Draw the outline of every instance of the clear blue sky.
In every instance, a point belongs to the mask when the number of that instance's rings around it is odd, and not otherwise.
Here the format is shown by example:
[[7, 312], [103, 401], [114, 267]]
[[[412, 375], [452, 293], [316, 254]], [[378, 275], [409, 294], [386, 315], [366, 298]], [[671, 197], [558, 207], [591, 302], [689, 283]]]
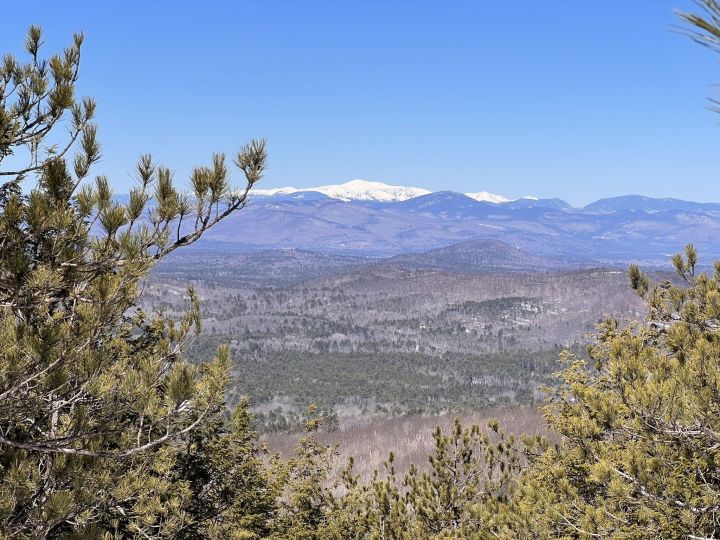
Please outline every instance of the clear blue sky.
[[720, 201], [720, 116], [706, 110], [713, 83], [720, 82], [720, 59], [669, 29], [676, 21], [672, 8], [692, 9], [691, 0], [517, 1], [252, 1], [202, 2], [13, 2], [3, 8], [0, 36], [0, 52], [18, 51], [28, 24], [44, 26], [48, 52], [66, 44], [75, 29], [86, 32], [81, 91], [96, 98], [104, 158], [94, 172], [109, 174], [118, 192], [126, 192], [137, 155], [148, 151], [175, 170], [179, 180], [214, 151], [234, 152], [248, 138], [262, 135], [269, 140], [270, 166], [263, 187], [290, 185], [302, 187], [361, 178], [439, 190], [488, 191], [514, 196], [562, 197], [575, 204], [626, 193]]

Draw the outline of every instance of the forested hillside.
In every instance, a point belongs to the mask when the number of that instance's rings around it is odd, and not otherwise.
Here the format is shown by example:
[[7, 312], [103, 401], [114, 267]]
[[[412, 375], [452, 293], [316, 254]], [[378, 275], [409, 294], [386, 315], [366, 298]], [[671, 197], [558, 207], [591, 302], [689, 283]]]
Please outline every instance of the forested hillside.
[[[624, 272], [612, 269], [582, 270], [567, 272], [511, 272], [503, 271], [472, 273], [406, 269], [395, 265], [394, 261], [352, 267], [346, 270], [319, 265], [318, 274], [332, 272], [331, 276], [312, 279], [311, 269], [302, 270], [306, 279], [286, 286], [280, 276], [275, 286], [266, 286], [269, 277], [282, 272], [282, 266], [260, 254], [255, 261], [236, 274], [232, 272], [234, 257], [204, 257], [203, 262], [186, 271], [187, 264], [159, 267], [146, 287], [143, 302], [150, 307], [163, 307], [171, 312], [179, 312], [185, 300], [184, 285], [189, 279], [203, 300], [206, 336], [224, 336], [236, 351], [295, 350], [311, 352], [379, 352], [392, 351], [440, 354], [447, 352], [494, 352], [506, 349], [543, 349], [582, 341], [598, 322], [610, 316], [625, 318], [643, 316], [644, 309], [627, 284]], [[317, 255], [305, 252], [303, 260], [313, 260]]]
[[[489, 273], [483, 265], [470, 274], [464, 262], [451, 267], [460, 246], [442, 261], [452, 271], [408, 270], [396, 258], [371, 262], [339, 259], [309, 252], [267, 252], [242, 257], [242, 271], [232, 272], [239, 257], [214, 254], [179, 256], [157, 268], [144, 290], [143, 303], [149, 309], [161, 308], [179, 315], [187, 299], [182, 284], [191, 281], [203, 304], [204, 332], [187, 351], [191, 359], [203, 359], [222, 343], [228, 343], [233, 359], [231, 399], [248, 394], [259, 426], [266, 431], [297, 429], [302, 423], [307, 405], [317, 403], [330, 420], [326, 427], [335, 427], [380, 416], [458, 412], [490, 406], [537, 403], [543, 398], [539, 387], [552, 383], [559, 351], [566, 347], [582, 350], [599, 322], [611, 316], [626, 320], [642, 317], [647, 310], [631, 289], [624, 272], [604, 269], [558, 272], [540, 266], [530, 273], [499, 266]], [[284, 275], [289, 261], [299, 261], [299, 271], [289, 285]], [[431, 252], [430, 260], [437, 266], [438, 253]], [[417, 265], [422, 255], [408, 259]], [[507, 262], [504, 251], [500, 250], [502, 264]], [[488, 265], [499, 259], [487, 256]]]

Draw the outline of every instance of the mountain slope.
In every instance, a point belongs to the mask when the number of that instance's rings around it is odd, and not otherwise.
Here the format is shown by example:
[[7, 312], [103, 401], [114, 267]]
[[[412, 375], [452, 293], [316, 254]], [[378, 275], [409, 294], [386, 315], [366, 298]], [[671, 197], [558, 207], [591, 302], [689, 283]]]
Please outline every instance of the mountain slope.
[[[504, 203], [477, 201], [464, 194], [447, 191], [423, 194], [403, 200], [342, 200], [309, 190], [253, 197], [246, 208], [229, 216], [206, 233], [197, 245], [202, 249], [237, 253], [270, 249], [294, 249], [325, 252], [329, 254], [368, 257], [389, 257], [407, 253], [418, 253], [477, 239], [500, 241], [540, 257], [567, 262], [581, 260], [617, 265], [636, 262], [646, 266], [666, 267], [671, 256], [689, 243], [695, 244], [701, 256], [701, 264], [709, 265], [720, 258], [720, 204], [629, 196], [599, 201], [581, 209], [571, 208], [560, 199], [521, 200]], [[355, 195], [362, 196], [361, 185], [356, 185]], [[396, 191], [391, 197], [402, 197], [402, 191]]]
[[465, 195], [475, 200], [496, 203], [505, 203], [511, 201], [507, 197], [500, 195], [495, 194], [485, 191], [480, 191], [482, 192], [465, 193]]
[[388, 263], [411, 269], [429, 269], [465, 273], [479, 273], [513, 271], [511, 272], [539, 272], [555, 270], [570, 266], [548, 258], [536, 256], [500, 241], [494, 240], [479, 239], [464, 242], [422, 253], [398, 255], [388, 260]]
[[586, 211], [597, 212], [640, 211], [648, 212], [675, 211], [720, 211], [720, 203], [699, 203], [673, 198], [654, 198], [637, 195], [629, 195], [602, 199], [587, 205], [582, 209]]

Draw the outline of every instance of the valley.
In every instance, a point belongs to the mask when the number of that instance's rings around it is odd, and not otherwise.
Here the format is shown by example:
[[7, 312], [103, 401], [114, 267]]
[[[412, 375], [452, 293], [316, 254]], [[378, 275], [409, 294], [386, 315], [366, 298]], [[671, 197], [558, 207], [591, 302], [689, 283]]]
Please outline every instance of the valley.
[[552, 383], [562, 349], [570, 348], [580, 355], [597, 323], [608, 317], [641, 318], [645, 312], [641, 301], [629, 288], [625, 271], [593, 268], [563, 270], [551, 260], [531, 255], [496, 241], [477, 241], [423, 253], [378, 260], [293, 250], [275, 250], [248, 254], [188, 253], [157, 266], [143, 296], [146, 307], [179, 315], [185, 305], [186, 284], [191, 283], [202, 299], [204, 331], [188, 351], [193, 360], [209, 359], [221, 342], [230, 345], [233, 361], [232, 401], [248, 394], [262, 429], [270, 432], [297, 429], [302, 423], [306, 406], [315, 402], [328, 419], [330, 428], [342, 428], [373, 418], [433, 414], [537, 403], [543, 397], [539, 387]]
[[356, 181], [341, 185], [301, 190], [290, 188], [259, 191], [245, 210], [229, 217], [191, 247], [168, 257], [155, 268], [143, 294], [143, 305], [178, 317], [187, 304], [186, 288], [190, 283], [202, 299], [203, 333], [189, 346], [188, 357], [197, 362], [211, 358], [220, 343], [230, 346], [233, 378], [228, 395], [232, 403], [248, 395], [260, 430], [271, 434], [301, 429], [309, 404], [317, 404], [330, 429], [348, 429], [355, 425], [401, 417], [464, 413], [490, 408], [534, 406], [543, 399], [541, 387], [554, 384], [564, 349], [583, 356], [598, 323], [608, 318], [643, 319], [646, 307], [628, 285], [627, 264], [637, 261], [658, 281], [675, 279], [669, 271], [669, 255], [682, 248], [685, 237], [697, 239], [705, 268], [715, 257], [714, 231], [720, 227], [720, 205], [632, 196], [601, 200], [577, 209], [558, 199], [508, 199], [484, 192], [463, 194]]

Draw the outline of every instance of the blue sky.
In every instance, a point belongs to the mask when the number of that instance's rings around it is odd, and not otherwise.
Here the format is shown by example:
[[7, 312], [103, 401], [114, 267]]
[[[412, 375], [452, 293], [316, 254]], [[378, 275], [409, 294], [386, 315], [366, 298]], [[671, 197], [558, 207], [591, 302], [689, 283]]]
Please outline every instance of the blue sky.
[[489, 191], [514, 196], [562, 197], [574, 204], [630, 193], [720, 202], [720, 116], [706, 110], [715, 83], [720, 82], [719, 58], [669, 29], [676, 21], [672, 8], [692, 9], [691, 0], [517, 1], [287, 1], [221, 2], [210, 0], [202, 2], [36, 2], [3, 6], [0, 52], [19, 51], [28, 24], [44, 26], [48, 52], [62, 47], [77, 29], [86, 33], [81, 92], [96, 97], [104, 160], [94, 170], [108, 175], [118, 192], [127, 192], [137, 155], [148, 152], [173, 169], [182, 182], [194, 164], [205, 162], [214, 151], [234, 152], [246, 139], [263, 136], [269, 140], [270, 166], [262, 187], [306, 187], [361, 178], [438, 190]]

